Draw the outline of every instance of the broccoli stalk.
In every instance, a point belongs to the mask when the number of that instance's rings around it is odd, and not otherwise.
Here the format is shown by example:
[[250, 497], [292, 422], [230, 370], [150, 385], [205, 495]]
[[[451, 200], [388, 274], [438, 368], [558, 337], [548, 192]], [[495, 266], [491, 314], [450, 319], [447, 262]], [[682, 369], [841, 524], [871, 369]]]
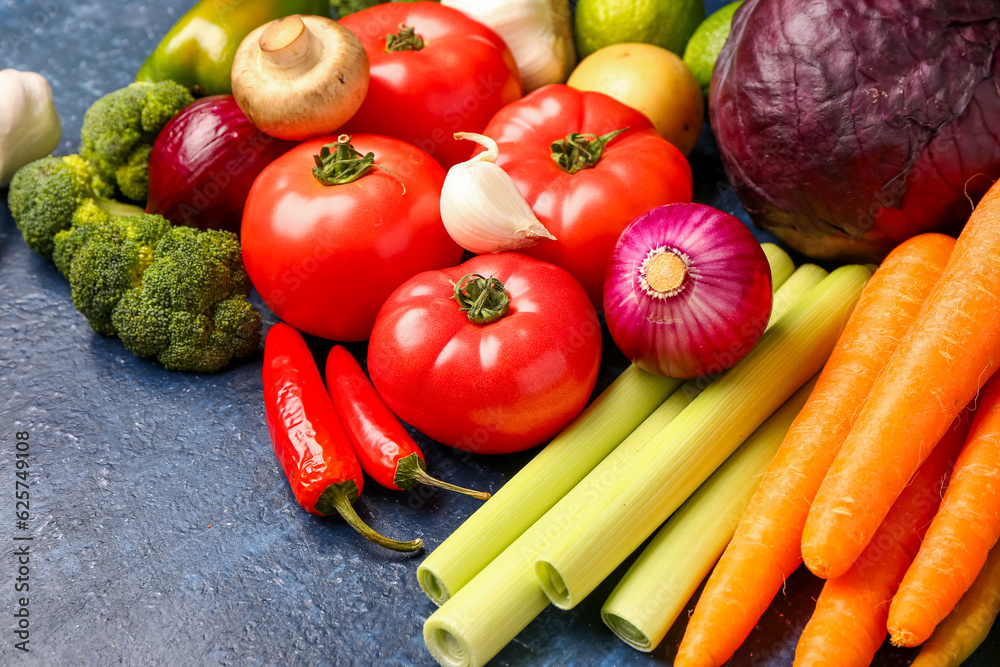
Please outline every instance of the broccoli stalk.
[[91, 164], [94, 170], [93, 189], [101, 197], [112, 198], [120, 193], [130, 200], [145, 201], [148, 194], [148, 163], [154, 140], [166, 124], [183, 108], [195, 100], [185, 87], [172, 81], [162, 81], [157, 83], [137, 82], [99, 98], [86, 112], [81, 131], [81, 156]]
[[142, 276], [142, 284], [126, 292], [113, 312], [112, 321], [126, 348], [141, 356], [154, 356], [169, 370], [204, 372], [218, 370], [235, 358], [248, 356], [258, 349], [262, 324], [260, 313], [248, 302], [250, 282], [243, 265], [238, 237], [230, 232], [173, 227], [162, 237], [156, 247], [152, 263]]

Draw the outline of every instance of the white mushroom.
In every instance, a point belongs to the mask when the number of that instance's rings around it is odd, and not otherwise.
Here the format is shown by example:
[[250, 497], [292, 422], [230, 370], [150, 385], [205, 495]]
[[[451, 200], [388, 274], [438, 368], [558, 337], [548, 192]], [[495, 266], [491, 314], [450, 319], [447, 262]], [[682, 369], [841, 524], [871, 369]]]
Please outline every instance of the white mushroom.
[[299, 140], [334, 132], [356, 112], [365, 97], [369, 82], [369, 63], [364, 47], [353, 33], [332, 19], [309, 15], [292, 15], [258, 27], [243, 40], [236, 54], [232, 70], [232, 89], [237, 103], [249, 120], [263, 132], [282, 139]]

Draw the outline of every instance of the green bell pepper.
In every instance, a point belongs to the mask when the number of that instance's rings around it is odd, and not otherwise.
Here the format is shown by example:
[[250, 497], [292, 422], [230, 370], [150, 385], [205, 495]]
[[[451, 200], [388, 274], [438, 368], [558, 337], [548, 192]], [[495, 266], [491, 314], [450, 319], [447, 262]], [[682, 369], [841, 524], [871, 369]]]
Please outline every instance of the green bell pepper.
[[231, 70], [235, 54], [244, 37], [259, 26], [275, 19], [294, 14], [308, 14], [330, 16], [329, 0], [199, 0], [171, 29], [147, 59], [139, 71], [136, 80], [152, 82], [170, 79], [190, 88], [196, 95], [231, 94]]

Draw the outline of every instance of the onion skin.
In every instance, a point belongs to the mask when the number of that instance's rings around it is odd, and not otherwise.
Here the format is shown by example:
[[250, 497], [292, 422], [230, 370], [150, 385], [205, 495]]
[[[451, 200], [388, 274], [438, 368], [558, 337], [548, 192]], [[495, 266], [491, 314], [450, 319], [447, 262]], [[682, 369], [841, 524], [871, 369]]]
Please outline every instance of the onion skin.
[[[766, 328], [772, 305], [772, 279], [764, 251], [746, 226], [739, 219], [703, 204], [683, 203], [657, 207], [637, 218], [620, 235], [606, 270], [603, 299], [608, 328], [616, 344], [627, 357], [646, 372], [683, 379], [715, 374], [733, 366], [753, 348]], [[671, 261], [684, 268], [683, 282], [674, 295], [652, 287], [666, 285], [651, 272], [644, 283], [641, 266], [653, 267], [647, 256], [672, 253]]]
[[268, 164], [294, 146], [295, 142], [280, 140], [263, 133], [251, 124], [230, 94], [203, 98], [188, 106], [170, 121], [157, 137], [150, 156], [147, 213], [161, 214], [173, 223], [204, 229], [221, 229], [239, 233], [243, 210], [249, 191], [256, 177]]

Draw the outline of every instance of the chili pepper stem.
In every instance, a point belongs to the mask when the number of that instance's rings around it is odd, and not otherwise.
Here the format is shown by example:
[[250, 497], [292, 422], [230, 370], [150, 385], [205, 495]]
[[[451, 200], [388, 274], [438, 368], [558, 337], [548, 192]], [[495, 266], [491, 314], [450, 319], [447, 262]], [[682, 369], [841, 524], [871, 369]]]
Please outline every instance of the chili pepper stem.
[[394, 483], [402, 489], [412, 488], [418, 484], [424, 484], [435, 487], [456, 492], [486, 501], [491, 497], [491, 493], [467, 489], [438, 479], [431, 476], [426, 472], [424, 460], [415, 453], [398, 460], [394, 479]]
[[353, 508], [352, 501], [357, 498], [359, 494], [357, 486], [352, 479], [344, 482], [328, 485], [315, 504], [315, 511], [325, 515], [337, 513], [353, 528], [364, 537], [378, 545], [399, 552], [414, 552], [422, 548], [423, 542], [420, 538], [409, 541], [401, 541], [393, 540], [383, 536], [364, 523]]

